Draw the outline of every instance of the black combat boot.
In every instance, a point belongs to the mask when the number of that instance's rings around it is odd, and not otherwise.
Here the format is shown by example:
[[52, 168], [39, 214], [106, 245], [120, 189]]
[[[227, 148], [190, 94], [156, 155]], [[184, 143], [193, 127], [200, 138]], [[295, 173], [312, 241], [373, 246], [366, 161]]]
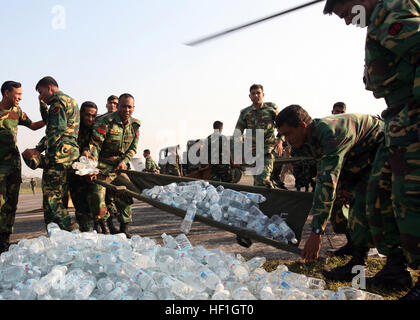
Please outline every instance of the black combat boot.
[[347, 231], [345, 235], [346, 235], [347, 241], [346, 245], [334, 251], [330, 252], [331, 255], [338, 257], [343, 257], [347, 255], [351, 255], [352, 253], [353, 247], [351, 237]]
[[111, 234], [118, 234], [119, 232], [115, 226], [114, 226], [113, 222], [112, 217], [109, 217], [106, 222], [107, 222], [107, 225]]
[[109, 235], [111, 234], [109, 229], [108, 226], [107, 222], [101, 219], [101, 220], [98, 221], [98, 223], [101, 229], [103, 235], [104, 234]]
[[420, 277], [419, 279], [414, 287], [409, 291], [407, 295], [401, 298], [400, 300], [403, 300], [420, 301]]
[[407, 264], [404, 257], [402, 253], [388, 256], [386, 263], [382, 269], [374, 277], [366, 278], [366, 284], [371, 285], [384, 287], [388, 289], [395, 289], [399, 290], [413, 287], [413, 283], [411, 275], [407, 268]]
[[120, 223], [120, 229], [119, 233], [124, 233], [129, 240], [132, 236], [128, 231], [128, 227], [129, 223]]
[[322, 273], [326, 279], [334, 281], [338, 281], [347, 282], [351, 281], [357, 275], [352, 273], [353, 266], [366, 266], [367, 255], [369, 250], [367, 247], [353, 246], [352, 258], [347, 264], [343, 266], [337, 267], [331, 270], [323, 270]]
[[9, 247], [10, 243], [10, 233], [0, 233], [0, 254], [7, 251]]

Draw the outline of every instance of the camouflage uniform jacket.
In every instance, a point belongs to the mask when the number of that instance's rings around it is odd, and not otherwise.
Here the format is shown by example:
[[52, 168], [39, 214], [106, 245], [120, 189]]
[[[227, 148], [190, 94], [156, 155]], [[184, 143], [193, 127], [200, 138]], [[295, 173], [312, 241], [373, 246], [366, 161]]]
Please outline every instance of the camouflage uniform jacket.
[[334, 201], [336, 197], [336, 191], [339, 178], [344, 173], [349, 173], [353, 177], [357, 176], [357, 173], [371, 165], [373, 161], [379, 143], [383, 142], [383, 122], [377, 118], [369, 115], [353, 114], [344, 114], [346, 115], [333, 116], [321, 119], [315, 119], [310, 126], [311, 136], [309, 144], [312, 155], [318, 163], [318, 173], [312, 207], [312, 212], [314, 217], [312, 225], [314, 229], [319, 229], [324, 230], [329, 219]]
[[397, 114], [399, 110], [392, 111], [390, 109], [395, 108], [405, 103], [415, 101], [420, 102], [420, 4], [418, 0], [379, 0], [371, 16], [366, 42], [366, 56], [365, 79], [367, 89], [374, 92], [373, 93], [376, 98], [385, 97], [389, 109], [384, 114], [385, 119], [390, 112]]
[[33, 123], [27, 116], [25, 112], [23, 112], [19, 106], [15, 106], [8, 110], [0, 110], [0, 167], [15, 168], [20, 169], [21, 167], [20, 154], [17, 145], [17, 137], [18, 125], [22, 125], [28, 127]]
[[45, 151], [45, 155], [49, 163], [54, 164], [62, 164], [69, 167], [79, 156], [79, 148], [77, 142], [79, 132], [80, 120], [80, 115], [78, 106], [75, 100], [62, 92], [60, 91], [51, 96], [47, 104], [43, 103], [40, 106], [42, 119], [46, 122], [46, 135], [35, 148], [40, 152]]
[[155, 173], [159, 173], [160, 168], [156, 163], [151, 157], [147, 157], [145, 163], [145, 167], [144, 172]]
[[78, 145], [80, 149], [80, 153], [82, 153], [85, 151], [89, 151], [89, 146], [91, 139], [93, 130], [93, 126], [87, 127], [82, 124], [81, 124], [79, 132], [78, 141]]
[[118, 112], [116, 112], [103, 117], [102, 117], [95, 122], [89, 147], [89, 151], [99, 162], [98, 167], [103, 175], [107, 175], [113, 172], [120, 162], [124, 161], [124, 163], [128, 165], [137, 152], [137, 147], [139, 139], [139, 129], [141, 125], [140, 121], [130, 117], [128, 124], [124, 126]]
[[260, 129], [264, 130], [264, 154], [271, 153], [274, 147], [276, 141], [275, 128], [275, 119], [278, 112], [278, 108], [276, 104], [269, 102], [265, 102], [262, 107], [257, 110], [253, 105], [242, 110], [241, 110], [239, 118], [236, 125], [236, 130], [240, 130], [243, 135], [245, 129], [250, 129], [252, 133], [252, 147], [254, 153], [256, 149], [256, 130]]

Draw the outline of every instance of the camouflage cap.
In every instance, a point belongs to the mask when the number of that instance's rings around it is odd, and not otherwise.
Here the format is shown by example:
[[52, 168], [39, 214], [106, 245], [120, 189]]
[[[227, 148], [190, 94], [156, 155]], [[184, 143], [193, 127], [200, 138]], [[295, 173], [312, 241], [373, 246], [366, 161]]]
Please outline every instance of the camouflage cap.
[[33, 170], [35, 170], [41, 168], [41, 169], [45, 168], [45, 156], [41, 154], [40, 154], [31, 160], [26, 159], [23, 155], [22, 157], [27, 166]]

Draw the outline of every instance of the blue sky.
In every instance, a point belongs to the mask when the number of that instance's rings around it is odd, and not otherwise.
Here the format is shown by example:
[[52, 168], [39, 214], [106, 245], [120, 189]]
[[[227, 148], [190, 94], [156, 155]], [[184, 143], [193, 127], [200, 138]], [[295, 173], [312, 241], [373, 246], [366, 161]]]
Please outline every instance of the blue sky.
[[[106, 98], [112, 94], [132, 93], [136, 99], [135, 117], [142, 121], [141, 136], [138, 156], [142, 158], [142, 149], [149, 148], [156, 159], [160, 149], [166, 146], [180, 144], [184, 149], [188, 139], [203, 138], [212, 132], [212, 123], [216, 120], [224, 121], [224, 134], [232, 134], [241, 109], [250, 105], [248, 91], [251, 84], [260, 83], [265, 86], [266, 101], [276, 102], [280, 109], [292, 104], [301, 104], [315, 118], [329, 115], [333, 104], [338, 101], [347, 102], [349, 112], [379, 114], [385, 107], [384, 101], [375, 99], [365, 88], [362, 81], [364, 61], [364, 45], [366, 30], [346, 25], [335, 16], [323, 16], [323, 3], [196, 47], [188, 47], [183, 43], [308, 2], [285, 0], [228, 0], [167, 0], [145, 1], [141, 0], [101, 1], [39, 0], [34, 1], [6, 2], [0, 13], [0, 30], [2, 41], [0, 53], [0, 81], [13, 80], [23, 83], [22, 109], [35, 121], [40, 119], [35, 83], [44, 76], [51, 75], [58, 81], [61, 89], [81, 103], [88, 100], [96, 102], [101, 112], [105, 112]], [[44, 128], [35, 133], [24, 127], [19, 127], [18, 142], [21, 153], [27, 148], [34, 147], [44, 134]], [[55, 17], [51, 9], [57, 5], [64, 7], [66, 20], [65, 29], [55, 30], [52, 25]], [[23, 164], [23, 174], [41, 176], [41, 170], [32, 171]]]

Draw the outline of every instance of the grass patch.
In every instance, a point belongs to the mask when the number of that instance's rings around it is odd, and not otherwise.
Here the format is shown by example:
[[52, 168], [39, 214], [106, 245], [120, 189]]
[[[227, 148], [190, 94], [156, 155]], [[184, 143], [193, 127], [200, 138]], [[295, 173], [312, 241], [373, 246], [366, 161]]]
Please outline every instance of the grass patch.
[[[290, 271], [312, 277], [322, 279], [327, 282], [325, 289], [328, 290], [337, 291], [339, 287], [352, 287], [352, 282], [340, 282], [330, 281], [324, 278], [322, 274], [322, 269], [331, 269], [346, 264], [351, 258], [347, 258], [330, 257], [325, 261], [321, 261], [310, 263], [305, 263], [302, 261], [267, 261], [262, 267], [268, 272], [274, 271], [281, 264], [286, 265]], [[390, 291], [380, 287], [367, 286], [366, 291], [381, 295], [386, 300], [397, 300], [405, 295], [409, 291]], [[367, 277], [371, 277], [381, 270], [385, 263], [385, 259], [377, 258], [369, 258], [367, 262], [366, 275]], [[414, 284], [418, 279], [420, 272], [411, 270], [410, 270], [413, 277]]]

